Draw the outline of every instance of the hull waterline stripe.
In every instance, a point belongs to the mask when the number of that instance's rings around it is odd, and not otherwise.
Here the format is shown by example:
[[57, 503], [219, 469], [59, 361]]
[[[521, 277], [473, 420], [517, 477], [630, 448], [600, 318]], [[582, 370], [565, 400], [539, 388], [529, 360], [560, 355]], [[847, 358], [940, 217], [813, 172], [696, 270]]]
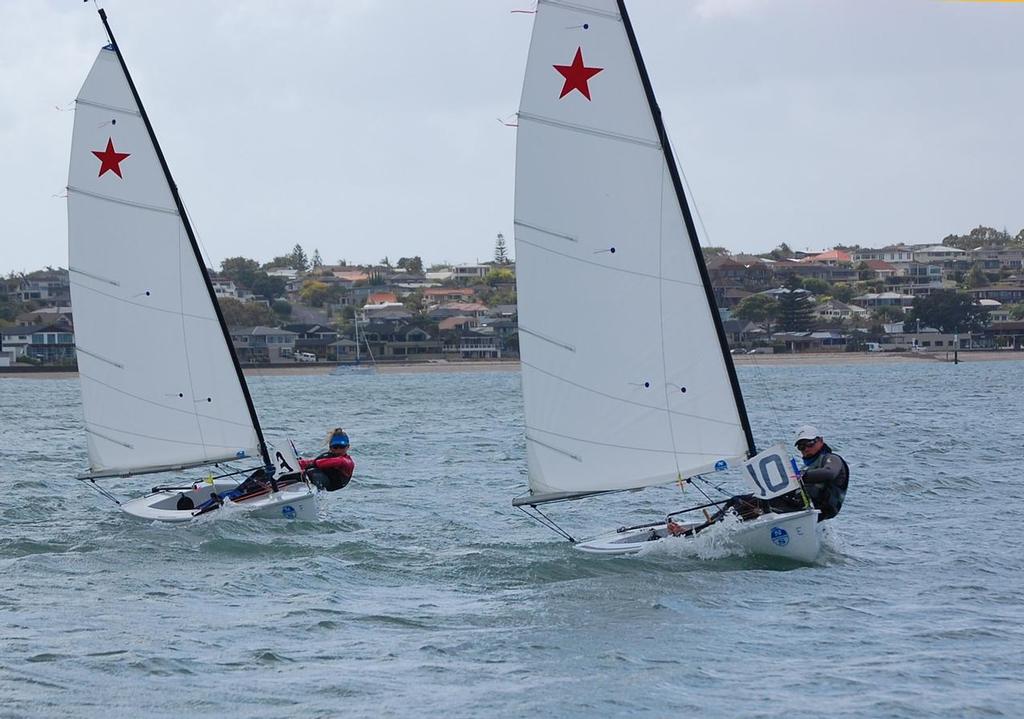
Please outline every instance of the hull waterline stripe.
[[87, 191], [68, 185], [67, 192], [75, 194], [82, 195], [110, 202], [116, 204], [177, 216], [179, 214], [176, 209], [165, 207], [130, 201], [103, 194]]
[[661, 145], [657, 141], [598, 129], [572, 123], [568, 123], [519, 111], [518, 116], [521, 125], [523, 119], [558, 129], [585, 134], [605, 139], [634, 144], [654, 150], [661, 151]]

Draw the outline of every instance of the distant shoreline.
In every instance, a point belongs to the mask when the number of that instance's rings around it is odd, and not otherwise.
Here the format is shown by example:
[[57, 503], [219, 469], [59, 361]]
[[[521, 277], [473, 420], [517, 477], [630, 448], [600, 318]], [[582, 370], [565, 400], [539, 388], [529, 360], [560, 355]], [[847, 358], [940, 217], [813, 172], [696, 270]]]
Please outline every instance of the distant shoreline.
[[[733, 361], [738, 366], [785, 366], [822, 364], [843, 365], [912, 362], [953, 362], [953, 351], [931, 352], [856, 352], [732, 355]], [[375, 367], [378, 374], [482, 372], [520, 371], [519, 360], [452, 360], [443, 362], [379, 363]], [[310, 375], [330, 375], [338, 365], [334, 363], [297, 363], [262, 366], [245, 366], [242, 371], [248, 376]], [[0, 380], [10, 378], [33, 379], [72, 379], [78, 377], [78, 372], [59, 368], [30, 367], [26, 368], [0, 368]], [[1024, 351], [982, 351], [960, 350], [958, 357], [960, 362], [986, 362], [1010, 360], [1024, 360]]]

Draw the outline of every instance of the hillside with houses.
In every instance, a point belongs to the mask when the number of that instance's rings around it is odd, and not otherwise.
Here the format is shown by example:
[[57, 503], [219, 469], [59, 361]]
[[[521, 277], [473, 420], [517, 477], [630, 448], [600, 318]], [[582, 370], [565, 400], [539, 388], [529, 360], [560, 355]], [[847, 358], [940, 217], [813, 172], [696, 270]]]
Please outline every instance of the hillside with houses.
[[[728, 341], [735, 352], [780, 353], [870, 351], [927, 351], [980, 348], [1021, 348], [1024, 341], [1024, 229], [1015, 236], [981, 226], [965, 236], [952, 235], [937, 244], [837, 247], [821, 252], [792, 251], [786, 244], [761, 254], [733, 254], [721, 248], [705, 248], [705, 262]], [[504, 237], [498, 235], [492, 262], [424, 267], [420, 256], [366, 265], [323, 262], [317, 250], [310, 259], [300, 245], [264, 264], [245, 257], [229, 258], [208, 272], [240, 362], [249, 366], [305, 361], [351, 363], [358, 361], [401, 362], [516, 358], [519, 354], [514, 263], [508, 258]], [[48, 268], [0, 279], [0, 366], [27, 365], [74, 367], [74, 319], [68, 270]]]

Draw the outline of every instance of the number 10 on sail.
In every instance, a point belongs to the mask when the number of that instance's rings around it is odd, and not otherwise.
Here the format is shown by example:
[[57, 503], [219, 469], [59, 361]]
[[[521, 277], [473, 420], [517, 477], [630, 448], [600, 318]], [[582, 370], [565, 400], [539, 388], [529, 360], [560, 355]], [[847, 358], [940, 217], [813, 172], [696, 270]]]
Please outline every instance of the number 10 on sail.
[[800, 483], [789, 457], [785, 445], [780, 443], [773, 446], [745, 462], [744, 466], [746, 478], [755, 489], [755, 496], [761, 499], [769, 499], [800, 488]]

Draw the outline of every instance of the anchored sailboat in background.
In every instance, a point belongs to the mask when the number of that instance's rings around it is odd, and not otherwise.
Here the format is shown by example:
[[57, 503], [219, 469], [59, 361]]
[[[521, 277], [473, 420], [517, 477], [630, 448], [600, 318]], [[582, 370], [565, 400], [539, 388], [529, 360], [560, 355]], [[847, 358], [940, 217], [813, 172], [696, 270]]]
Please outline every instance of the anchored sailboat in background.
[[[102, 9], [99, 13], [111, 43], [101, 50], [77, 98], [68, 186], [69, 260], [78, 359], [90, 470], [80, 477], [117, 502], [116, 498], [95, 480], [216, 465], [220, 475], [174, 487], [154, 488], [149, 495], [120, 504], [123, 511], [142, 518], [181, 522], [227, 503], [264, 515], [315, 519], [315, 490], [301, 477], [292, 450], [275, 451], [273, 461], [192, 229], [164, 157]], [[221, 495], [236, 489], [253, 469], [245, 494], [222, 501]], [[223, 462], [258, 462], [247, 469], [224, 469]]]
[[[800, 487], [784, 447], [757, 454], [741, 392], [702, 257], [698, 237], [653, 91], [623, 2], [612, 0], [540, 0], [535, 18], [518, 119], [515, 212], [519, 328], [530, 492], [512, 503], [572, 540], [537, 507], [546, 503], [676, 482], [742, 465], [748, 457], [763, 500]], [[786, 514], [764, 513], [741, 522], [732, 538], [749, 550], [807, 561], [819, 554], [818, 510], [804, 507]], [[724, 500], [690, 510], [713, 508], [699, 523], [676, 525], [677, 538], [663, 520], [615, 531], [575, 545], [581, 550], [609, 554], [635, 553], [652, 541], [687, 541], [729, 514]]]

